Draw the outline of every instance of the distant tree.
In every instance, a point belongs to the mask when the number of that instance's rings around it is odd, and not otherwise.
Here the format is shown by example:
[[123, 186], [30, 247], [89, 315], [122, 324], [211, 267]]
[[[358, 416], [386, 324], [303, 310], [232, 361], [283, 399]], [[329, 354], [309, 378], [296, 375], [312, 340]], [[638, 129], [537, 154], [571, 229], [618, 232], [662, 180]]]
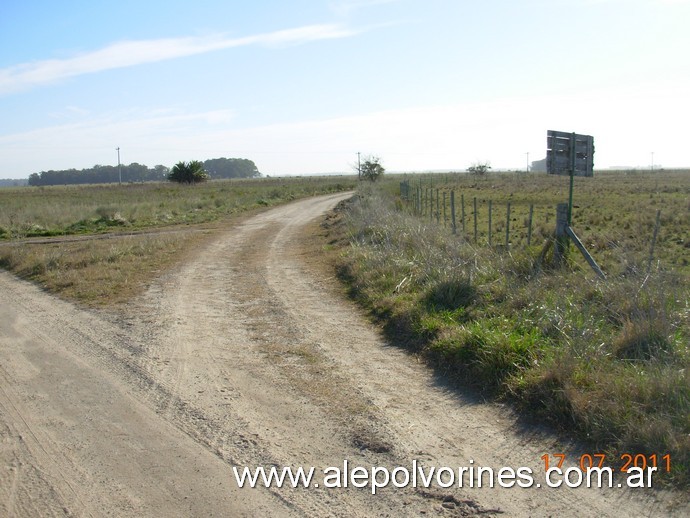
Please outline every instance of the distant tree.
[[162, 181], [166, 179], [170, 171], [168, 167], [161, 165], [156, 165], [153, 169], [149, 170], [149, 180], [154, 181]]
[[261, 174], [252, 160], [233, 158], [218, 158], [204, 161], [204, 168], [209, 174], [212, 179], [226, 178], [251, 178], [260, 177]]
[[361, 179], [370, 180], [368, 181], [374, 182], [381, 176], [385, 173], [385, 169], [380, 163], [380, 158], [374, 156], [370, 156], [365, 158], [360, 167], [360, 171]]
[[[134, 162], [128, 165], [122, 164], [120, 169], [115, 165], [103, 165], [97, 164], [89, 168], [78, 170], [74, 169], [64, 170], [50, 170], [29, 174], [28, 184], [34, 186], [90, 184], [119, 183], [121, 169], [122, 181], [129, 182], [166, 181], [172, 171], [167, 167], [160, 165], [151, 168], [139, 163]], [[201, 170], [207, 174], [206, 178], [252, 178], [261, 176], [253, 161], [245, 159], [222, 159], [213, 160], [216, 170], [209, 168], [208, 163], [201, 163]], [[204, 181], [200, 176], [191, 180], [183, 179], [178, 181], [186, 183]]]
[[468, 172], [475, 175], [482, 176], [486, 174], [491, 168], [491, 167], [489, 162], [479, 163], [474, 164], [467, 169]]
[[186, 162], [182, 161], [175, 164], [168, 176], [168, 180], [180, 183], [192, 184], [206, 181], [209, 177], [208, 173], [205, 171], [203, 163], [197, 160]]

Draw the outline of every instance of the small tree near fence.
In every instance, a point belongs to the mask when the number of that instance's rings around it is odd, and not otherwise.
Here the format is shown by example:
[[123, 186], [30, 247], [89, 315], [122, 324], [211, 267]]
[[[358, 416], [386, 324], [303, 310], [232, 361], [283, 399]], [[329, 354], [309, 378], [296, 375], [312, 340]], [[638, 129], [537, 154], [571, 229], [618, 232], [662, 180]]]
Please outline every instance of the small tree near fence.
[[487, 173], [491, 168], [489, 161], [484, 163], [478, 163], [474, 164], [467, 169], [468, 172], [472, 174], [482, 176], [487, 174]]
[[385, 169], [380, 163], [380, 158], [372, 156], [365, 158], [360, 167], [360, 172], [361, 178], [374, 182], [381, 176], [385, 173]]

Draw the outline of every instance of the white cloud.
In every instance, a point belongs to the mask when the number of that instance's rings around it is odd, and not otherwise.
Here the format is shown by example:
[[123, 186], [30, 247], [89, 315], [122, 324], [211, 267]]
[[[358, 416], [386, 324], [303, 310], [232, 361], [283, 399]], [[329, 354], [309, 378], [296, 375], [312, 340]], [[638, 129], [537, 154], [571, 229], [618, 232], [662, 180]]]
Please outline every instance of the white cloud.
[[649, 163], [650, 152], [655, 151], [655, 162], [667, 167], [689, 166], [685, 143], [685, 123], [690, 117], [690, 103], [686, 95], [688, 84], [651, 84], [543, 97], [508, 98], [485, 102], [413, 107], [333, 118], [302, 121], [253, 127], [239, 127], [231, 109], [196, 113], [132, 113], [96, 118], [77, 124], [67, 124], [19, 134], [0, 136], [4, 167], [14, 178], [45, 169], [80, 168], [115, 160], [114, 148], [120, 145], [125, 163], [172, 164], [176, 161], [220, 157], [242, 157], [254, 160], [261, 171], [268, 174], [305, 174], [348, 170], [358, 151], [380, 155], [388, 170], [464, 169], [474, 162], [488, 160], [496, 168], [524, 168], [527, 151], [532, 161], [545, 157], [547, 129], [593, 134], [596, 148], [595, 167], [618, 165], [642, 166]]
[[0, 70], [0, 95], [21, 91], [37, 86], [80, 75], [133, 66], [237, 47], [253, 45], [280, 46], [302, 44], [315, 41], [353, 36], [357, 31], [333, 24], [308, 25], [307, 26], [238, 38], [230, 38], [220, 35], [201, 37], [174, 38], [118, 42], [101, 49], [81, 54], [70, 58], [45, 60], [15, 65]]

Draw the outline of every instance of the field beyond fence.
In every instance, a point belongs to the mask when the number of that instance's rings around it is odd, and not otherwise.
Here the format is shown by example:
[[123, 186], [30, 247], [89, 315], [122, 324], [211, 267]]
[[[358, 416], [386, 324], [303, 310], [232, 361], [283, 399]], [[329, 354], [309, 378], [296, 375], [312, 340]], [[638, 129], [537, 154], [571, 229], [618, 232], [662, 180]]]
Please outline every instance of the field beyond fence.
[[[668, 454], [673, 463], [660, 479], [686, 488], [690, 481], [690, 187], [688, 170], [594, 174], [594, 178], [575, 178], [573, 228], [606, 274], [606, 280], [596, 275], [578, 252], [572, 249], [566, 262], [557, 267], [542, 260], [545, 244], [554, 237], [557, 204], [568, 200], [568, 177], [518, 173], [477, 176], [463, 174], [391, 176], [374, 186], [366, 185], [344, 213], [345, 235], [350, 243], [338, 268], [352, 295], [380, 321], [391, 342], [419, 354], [447, 378], [476, 387], [492, 396], [512, 402], [521, 414], [544, 420], [586, 441], [589, 448], [615, 459], [631, 453], [648, 462]], [[455, 201], [455, 230], [450, 195]], [[462, 199], [466, 205], [462, 228]]]
[[[587, 248], [610, 272], [619, 272], [621, 268], [649, 265], [650, 259], [658, 266], [690, 273], [690, 171], [653, 172], [613, 172], [597, 174], [594, 178], [576, 178], [572, 226]], [[500, 249], [543, 247], [546, 239], [552, 239], [556, 223], [556, 204], [568, 201], [568, 178], [543, 174], [505, 173], [480, 176], [461, 174], [407, 176], [399, 182], [401, 199], [406, 209], [421, 218], [463, 236], [472, 244]]]

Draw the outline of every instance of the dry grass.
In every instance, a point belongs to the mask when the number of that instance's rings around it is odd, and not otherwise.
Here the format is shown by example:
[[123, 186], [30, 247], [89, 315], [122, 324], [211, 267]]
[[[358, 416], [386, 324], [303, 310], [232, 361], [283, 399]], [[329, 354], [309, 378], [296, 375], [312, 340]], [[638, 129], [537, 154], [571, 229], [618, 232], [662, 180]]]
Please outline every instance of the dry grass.
[[186, 251], [196, 247], [209, 236], [209, 232], [191, 231], [182, 233], [168, 233], [133, 236], [118, 236], [108, 239], [96, 239], [48, 244], [13, 244], [0, 247], [0, 266], [23, 278], [37, 283], [45, 289], [67, 299], [90, 307], [102, 307], [120, 304], [144, 291], [152, 279], [182, 260]]
[[[125, 302], [143, 291], [156, 276], [184, 260], [188, 251], [197, 248], [218, 229], [250, 211], [257, 210], [303, 197], [345, 190], [355, 186], [352, 178], [324, 177], [214, 181], [192, 186], [163, 183], [50, 187], [29, 187], [0, 189], [0, 266], [68, 300], [92, 307], [106, 307]], [[39, 244], [26, 238], [46, 236]], [[78, 235], [70, 241], [58, 236]]]
[[[673, 456], [672, 470], [664, 480], [687, 486], [690, 481], [690, 284], [687, 269], [670, 255], [666, 268], [661, 261], [647, 277], [644, 256], [630, 255], [624, 268], [610, 268], [608, 281], [601, 281], [589, 270], [574, 263], [563, 269], [536, 268], [538, 250], [514, 246], [510, 253], [449, 234], [448, 229], [397, 208], [389, 186], [372, 190], [365, 189], [347, 212], [347, 224], [340, 230], [349, 236], [349, 245], [339, 267], [341, 276], [347, 282], [353, 296], [371, 310], [394, 342], [415, 349], [445, 374], [512, 401], [521, 409], [571, 431], [613, 457], [624, 452]], [[628, 219], [635, 218], [610, 202], [605, 211]], [[666, 235], [687, 230], [669, 222]], [[687, 212], [673, 216], [679, 225], [685, 225]], [[641, 251], [648, 247], [646, 242], [638, 246]], [[637, 245], [628, 242], [626, 250]]]
[[171, 183], [156, 183], [116, 185], [93, 185], [37, 187], [0, 188], [0, 239], [98, 233], [126, 230], [137, 230], [212, 222], [250, 209], [271, 206], [308, 196], [346, 190], [355, 187], [352, 177], [310, 177], [285, 179], [273, 178], [244, 180], [219, 180], [191, 186]]
[[[573, 228], [604, 269], [615, 274], [646, 263], [654, 230], [657, 210], [661, 210], [660, 230], [654, 257], [665, 269], [672, 268], [690, 273], [690, 171], [673, 171], [653, 173], [629, 171], [597, 173], [594, 178], [575, 178]], [[477, 246], [488, 245], [489, 200], [492, 202], [492, 243], [498, 247], [504, 246], [505, 240], [507, 202], [511, 203], [510, 244], [511, 248], [525, 248], [527, 244], [529, 207], [534, 205], [532, 239], [532, 247], [539, 248], [554, 230], [556, 204], [568, 200], [568, 178], [542, 174], [509, 173], [493, 174], [482, 177], [453, 173], [444, 175], [410, 175], [406, 177], [413, 190], [421, 187], [425, 199], [433, 191], [434, 205], [423, 204], [423, 220], [436, 222], [435, 196], [438, 189], [441, 205], [440, 225], [449, 228], [451, 223], [450, 191], [455, 191], [457, 227], [462, 231], [461, 197], [465, 204], [465, 235], [474, 245], [474, 199], [477, 199]], [[399, 177], [383, 186], [391, 194], [397, 193]], [[446, 221], [443, 220], [443, 195], [446, 191]], [[575, 257], [580, 265], [585, 264]]]

